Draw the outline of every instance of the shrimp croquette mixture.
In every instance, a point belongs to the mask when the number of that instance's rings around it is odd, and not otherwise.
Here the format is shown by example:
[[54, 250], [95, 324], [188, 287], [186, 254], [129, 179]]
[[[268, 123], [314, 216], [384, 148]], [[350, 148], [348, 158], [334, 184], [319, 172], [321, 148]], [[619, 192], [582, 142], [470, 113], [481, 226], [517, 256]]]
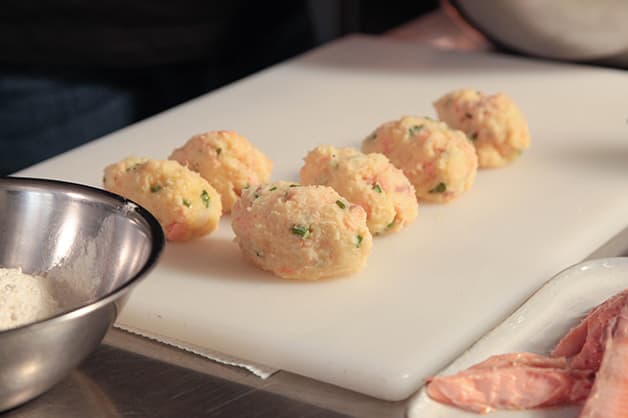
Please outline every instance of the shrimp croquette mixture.
[[224, 130], [211, 131], [193, 136], [163, 161], [131, 157], [106, 167], [103, 182], [106, 189], [135, 201], [156, 216], [170, 241], [184, 241], [204, 236], [216, 229], [222, 214], [230, 214], [235, 240], [244, 257], [260, 268], [283, 278], [312, 280], [355, 273], [364, 267], [372, 247], [372, 235], [399, 231], [417, 218], [418, 202], [448, 203], [473, 188], [478, 168], [501, 167], [513, 161], [529, 146], [530, 138], [526, 120], [516, 104], [504, 92], [490, 96], [473, 89], [459, 89], [442, 96], [433, 104], [440, 121], [427, 117], [407, 116], [381, 124], [363, 141], [361, 150], [321, 145], [307, 152], [300, 172], [301, 184], [282, 181], [269, 183], [273, 165], [272, 161], [243, 136], [234, 131]]
[[142, 158], [130, 157], [106, 167], [103, 180], [105, 189], [123, 196], [141, 205], [154, 215], [163, 227], [167, 239], [173, 241], [184, 241], [203, 236], [213, 231], [217, 228], [222, 211], [220, 196], [212, 186], [197, 173], [192, 171], [175, 161], [167, 160], [153, 160]]
[[436, 203], [446, 203], [458, 197], [471, 188], [476, 177], [478, 162], [474, 146], [461, 131], [450, 129], [445, 123], [424, 117], [405, 116], [400, 119], [382, 124], [362, 142], [362, 150], [367, 153], [383, 153], [397, 167], [402, 170], [415, 188], [417, 200]]
[[308, 153], [304, 160], [305, 163], [300, 172], [302, 183], [310, 185], [323, 185], [330, 186], [346, 199], [364, 208], [367, 214], [367, 224], [372, 234], [396, 231], [415, 220], [418, 210], [414, 187], [400, 169], [396, 168], [382, 153], [365, 154], [352, 148], [335, 148], [331, 146], [319, 146]]
[[178, 161], [192, 170], [197, 172], [214, 187], [221, 197], [223, 212], [228, 214], [245, 187], [259, 185], [269, 181], [272, 169], [272, 161], [256, 148], [244, 137], [233, 131], [222, 130], [224, 131], [213, 131], [193, 136], [184, 145], [173, 152], [169, 159]]
[[521, 155], [523, 151], [529, 147], [530, 137], [527, 122], [517, 105], [505, 94], [486, 95], [476, 90], [468, 89], [460, 89], [447, 94], [437, 100], [434, 104], [439, 119], [448, 124], [451, 128], [463, 131], [471, 140], [477, 151], [480, 168], [495, 168], [505, 166]]
[[235, 240], [245, 257], [261, 269], [269, 271], [282, 278], [313, 280], [328, 277], [346, 275], [362, 270], [372, 247], [372, 237], [366, 223], [366, 212], [361, 206], [351, 203], [329, 186], [304, 186], [288, 182], [276, 182], [244, 190], [232, 211], [232, 227], [235, 234]]

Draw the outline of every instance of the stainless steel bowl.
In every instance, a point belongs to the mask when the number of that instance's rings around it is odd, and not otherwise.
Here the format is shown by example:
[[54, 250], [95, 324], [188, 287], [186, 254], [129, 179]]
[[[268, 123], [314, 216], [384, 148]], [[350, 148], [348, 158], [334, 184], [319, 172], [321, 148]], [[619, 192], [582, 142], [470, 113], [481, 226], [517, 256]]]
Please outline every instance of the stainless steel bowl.
[[595, 62], [628, 68], [628, 2], [621, 0], [574, 1], [570, 0], [499, 0], [440, 0], [445, 12], [451, 12], [453, 7], [464, 20], [491, 40], [495, 44], [510, 50], [536, 56], [563, 60]]
[[99, 345], [108, 329], [113, 323], [127, 298], [132, 287], [156, 264], [164, 245], [164, 236], [160, 225], [152, 215], [139, 206], [116, 195], [95, 188], [57, 181], [21, 178], [0, 178], [0, 267], [11, 268], [21, 267], [25, 273], [42, 274], [54, 285], [55, 294], [67, 308], [63, 312], [43, 320], [0, 332], [0, 411], [17, 406], [43, 393], [64, 377]]

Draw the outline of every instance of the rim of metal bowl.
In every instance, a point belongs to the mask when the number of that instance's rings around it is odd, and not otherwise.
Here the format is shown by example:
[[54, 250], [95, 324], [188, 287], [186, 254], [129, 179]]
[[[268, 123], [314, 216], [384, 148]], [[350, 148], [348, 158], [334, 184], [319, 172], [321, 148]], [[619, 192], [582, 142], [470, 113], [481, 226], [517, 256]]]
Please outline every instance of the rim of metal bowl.
[[97, 195], [103, 198], [119, 202], [121, 208], [130, 204], [134, 206], [134, 210], [147, 222], [152, 236], [152, 245], [149, 256], [140, 270], [121, 285], [115, 289], [91, 302], [83, 304], [67, 311], [63, 311], [55, 315], [5, 330], [0, 330], [0, 335], [7, 335], [14, 332], [18, 332], [26, 328], [38, 327], [51, 322], [59, 322], [82, 316], [114, 301], [143, 279], [156, 265], [165, 245], [165, 237], [161, 226], [155, 217], [145, 208], [133, 201], [106, 190], [86, 185], [54, 179], [10, 176], [1, 176], [0, 185], [5, 183], [44, 188], [52, 185], [61, 187], [68, 191], [76, 191], [91, 195]]

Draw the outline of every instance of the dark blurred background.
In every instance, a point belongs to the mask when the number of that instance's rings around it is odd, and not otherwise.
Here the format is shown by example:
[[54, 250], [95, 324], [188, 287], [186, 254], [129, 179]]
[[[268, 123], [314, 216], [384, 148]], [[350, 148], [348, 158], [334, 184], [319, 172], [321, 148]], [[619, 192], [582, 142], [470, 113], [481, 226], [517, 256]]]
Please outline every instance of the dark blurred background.
[[9, 174], [123, 127], [349, 33], [379, 34], [438, 8], [438, 0], [429, 1], [391, 0], [384, 2], [372, 0], [279, 0], [267, 2], [192, 0], [101, 0], [4, 0], [0, 9], [0, 175]]

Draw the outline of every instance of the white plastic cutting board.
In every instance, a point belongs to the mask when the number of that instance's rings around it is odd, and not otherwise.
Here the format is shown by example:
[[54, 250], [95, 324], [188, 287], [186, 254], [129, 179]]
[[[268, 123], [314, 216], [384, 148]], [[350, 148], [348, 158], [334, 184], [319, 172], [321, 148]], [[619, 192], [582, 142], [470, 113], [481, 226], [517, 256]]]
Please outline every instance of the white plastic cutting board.
[[579, 261], [628, 224], [628, 74], [614, 70], [554, 64], [494, 55], [449, 53], [367, 37], [349, 37], [18, 173], [100, 185], [103, 166], [132, 154], [162, 159], [194, 133], [215, 129], [233, 129], [245, 135], [275, 162], [274, 179], [297, 180], [304, 154], [319, 143], [356, 146], [379, 124], [406, 114], [435, 115], [430, 103], [449, 90], [466, 86], [490, 92], [505, 91], [519, 104], [529, 121], [533, 145], [519, 161], [503, 169], [480, 172], [473, 189], [459, 200], [444, 206], [422, 204], [417, 222], [398, 234], [376, 238], [366, 270], [352, 277], [308, 283], [284, 281], [244, 263], [234, 243], [228, 217], [222, 220], [219, 231], [204, 239], [184, 244], [168, 244], [159, 266], [135, 291], [117, 323], [125, 326], [300, 374], [385, 399], [398, 400], [407, 397], [422, 385], [423, 379], [443, 367], [504, 318], [556, 272]]

